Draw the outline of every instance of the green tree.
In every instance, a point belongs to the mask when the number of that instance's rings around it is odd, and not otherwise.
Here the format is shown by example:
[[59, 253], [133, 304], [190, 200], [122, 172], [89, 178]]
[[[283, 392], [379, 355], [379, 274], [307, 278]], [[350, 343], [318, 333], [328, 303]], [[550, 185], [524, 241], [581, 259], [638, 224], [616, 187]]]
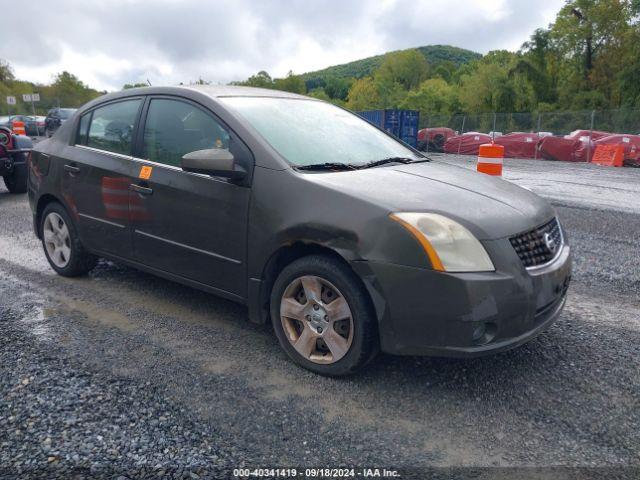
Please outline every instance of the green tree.
[[570, 0], [560, 11], [551, 29], [553, 37], [562, 53], [581, 59], [583, 75], [587, 79], [594, 65], [594, 60], [607, 45], [617, 40], [624, 31], [628, 28], [632, 3], [621, 0]]
[[428, 65], [426, 59], [418, 50], [410, 49], [386, 54], [381, 66], [375, 71], [374, 78], [377, 83], [388, 88], [396, 83], [406, 90], [410, 90], [418, 87], [428, 76]]
[[247, 86], [262, 88], [274, 88], [274, 82], [272, 78], [266, 71], [262, 70], [248, 78], [246, 81], [240, 82], [232, 82], [233, 84]]
[[316, 98], [321, 100], [330, 101], [331, 99], [324, 89], [322, 88], [317, 88], [307, 92], [310, 97]]
[[347, 107], [353, 111], [358, 111], [381, 108], [381, 100], [376, 85], [371, 77], [367, 77], [356, 80], [348, 91]]
[[304, 81], [300, 76], [296, 75], [291, 71], [289, 71], [286, 77], [282, 79], [276, 79], [273, 86], [277, 89], [294, 93], [305, 94], [306, 92], [306, 85]]
[[[509, 74], [512, 69], [517, 58], [516, 54], [506, 51], [495, 51], [489, 53], [479, 61], [475, 62], [469, 72], [461, 76], [459, 89], [460, 101], [464, 111], [477, 113], [488, 112], [510, 112], [515, 111], [518, 104], [517, 91], [513, 81]], [[520, 102], [521, 107], [530, 106], [530, 99]]]
[[456, 112], [459, 108], [459, 104], [457, 94], [457, 88], [448, 84], [446, 81], [440, 78], [433, 78], [423, 82], [417, 90], [409, 92], [400, 107], [408, 109], [416, 109], [420, 111], [421, 117], [425, 118], [426, 116], [436, 114], [447, 114]]
[[560, 59], [557, 50], [552, 46], [550, 30], [544, 29], [537, 29], [531, 36], [529, 41], [524, 43], [521, 49], [522, 54], [518, 59], [516, 64], [509, 74], [513, 75], [521, 75], [529, 84], [533, 91], [534, 97], [534, 103], [555, 103], [557, 100], [557, 74], [556, 70]]
[[74, 75], [66, 71], [64, 71], [57, 75], [53, 83], [49, 88], [47, 94], [50, 98], [55, 99], [62, 107], [78, 107], [101, 94], [99, 92], [88, 87]]
[[324, 90], [328, 96], [332, 99], [346, 100], [348, 95], [349, 90], [355, 80], [352, 78], [347, 78], [329, 77], [326, 81], [324, 86]]
[[0, 58], [0, 82], [5, 83], [13, 81], [15, 79], [12, 68], [8, 62]]

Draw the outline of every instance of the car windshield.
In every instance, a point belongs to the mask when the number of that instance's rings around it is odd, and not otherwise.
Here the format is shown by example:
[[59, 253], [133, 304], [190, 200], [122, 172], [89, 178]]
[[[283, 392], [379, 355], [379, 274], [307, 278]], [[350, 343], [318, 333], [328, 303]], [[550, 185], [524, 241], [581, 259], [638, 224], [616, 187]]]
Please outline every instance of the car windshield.
[[418, 159], [422, 158], [410, 149], [379, 130], [358, 116], [328, 103], [312, 100], [264, 97], [225, 97], [218, 99], [246, 119], [271, 146], [292, 165], [299, 167], [322, 164], [344, 164], [358, 166], [389, 158], [399, 158]]
[[65, 119], [69, 118], [76, 110], [77, 109], [61, 109], [60, 108], [59, 113], [60, 118]]

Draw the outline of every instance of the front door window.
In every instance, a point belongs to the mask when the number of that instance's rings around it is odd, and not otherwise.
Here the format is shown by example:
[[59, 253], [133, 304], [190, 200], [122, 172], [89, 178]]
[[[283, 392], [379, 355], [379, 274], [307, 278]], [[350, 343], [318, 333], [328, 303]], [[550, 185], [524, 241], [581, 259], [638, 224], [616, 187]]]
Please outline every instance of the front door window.
[[144, 159], [173, 166], [180, 166], [182, 156], [192, 151], [215, 148], [229, 149], [229, 134], [213, 117], [194, 105], [183, 101], [170, 99], [153, 99], [150, 104], [144, 131]]

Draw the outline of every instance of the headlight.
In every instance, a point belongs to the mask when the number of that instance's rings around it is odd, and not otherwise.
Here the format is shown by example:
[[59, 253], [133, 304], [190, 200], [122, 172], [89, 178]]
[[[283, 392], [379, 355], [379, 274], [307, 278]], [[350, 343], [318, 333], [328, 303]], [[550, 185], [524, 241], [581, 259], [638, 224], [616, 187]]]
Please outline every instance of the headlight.
[[428, 256], [435, 270], [451, 272], [467, 272], [494, 271], [495, 267], [481, 243], [462, 225], [442, 215], [430, 213], [419, 213], [394, 213], [389, 216], [405, 227], [419, 242]]

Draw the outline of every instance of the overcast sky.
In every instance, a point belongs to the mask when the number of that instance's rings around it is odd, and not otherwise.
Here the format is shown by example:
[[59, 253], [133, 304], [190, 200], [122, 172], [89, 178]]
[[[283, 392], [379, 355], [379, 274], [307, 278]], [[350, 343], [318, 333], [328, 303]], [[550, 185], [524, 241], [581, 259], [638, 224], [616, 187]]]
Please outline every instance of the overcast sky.
[[564, 0], [289, 0], [113, 0], [96, 2], [84, 0], [57, 0], [53, 2], [12, 2], [11, 17], [20, 21], [3, 21], [0, 57], [10, 62], [17, 78], [49, 84], [56, 73], [66, 69], [94, 88], [110, 90], [120, 89], [124, 83], [144, 82], [148, 79], [155, 85], [169, 85], [203, 79], [221, 83], [244, 79], [260, 70], [266, 70], [273, 76], [283, 76], [290, 70], [301, 73], [393, 50], [432, 44], [449, 44], [483, 53], [495, 49], [517, 50], [535, 28], [548, 26]]

